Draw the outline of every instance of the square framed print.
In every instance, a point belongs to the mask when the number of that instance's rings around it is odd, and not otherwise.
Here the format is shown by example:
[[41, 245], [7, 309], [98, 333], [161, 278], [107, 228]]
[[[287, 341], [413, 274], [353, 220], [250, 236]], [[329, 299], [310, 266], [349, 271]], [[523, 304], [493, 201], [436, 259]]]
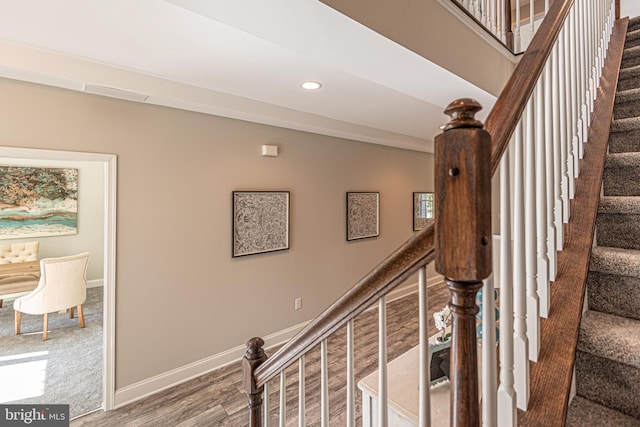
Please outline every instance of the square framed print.
[[347, 241], [374, 237], [379, 236], [379, 192], [347, 192], [346, 197], [347, 219]]
[[286, 191], [233, 191], [232, 196], [233, 224], [232, 241], [232, 257], [237, 257], [289, 249], [290, 237], [289, 233], [290, 215], [290, 193]]
[[413, 231], [417, 231], [423, 228], [430, 219], [434, 218], [434, 192], [413, 192]]

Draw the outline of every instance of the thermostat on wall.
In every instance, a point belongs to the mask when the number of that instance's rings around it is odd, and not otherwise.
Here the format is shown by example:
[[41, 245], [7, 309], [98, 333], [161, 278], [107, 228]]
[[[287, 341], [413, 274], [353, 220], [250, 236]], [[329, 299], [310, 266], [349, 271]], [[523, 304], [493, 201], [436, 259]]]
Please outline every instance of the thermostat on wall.
[[272, 145], [262, 145], [262, 156], [269, 157], [277, 157], [278, 155], [278, 146]]

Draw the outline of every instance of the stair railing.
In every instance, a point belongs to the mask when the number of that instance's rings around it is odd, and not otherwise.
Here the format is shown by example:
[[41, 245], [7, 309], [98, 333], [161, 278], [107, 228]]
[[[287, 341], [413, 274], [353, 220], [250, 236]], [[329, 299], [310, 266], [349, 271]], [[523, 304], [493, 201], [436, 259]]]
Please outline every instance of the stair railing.
[[[484, 426], [514, 426], [517, 422], [517, 409], [527, 410], [530, 394], [529, 361], [536, 362], [540, 353], [540, 318], [549, 315], [549, 288], [557, 273], [557, 252], [563, 248], [563, 227], [569, 220], [569, 210], [580, 165], [615, 14], [614, 0], [557, 0], [548, 7], [548, 13], [482, 127], [473, 114], [481, 107], [471, 100], [460, 100], [447, 107], [452, 119], [436, 140], [436, 222], [431, 222], [402, 245], [271, 357], [266, 357], [260, 337], [249, 340], [243, 364], [243, 384], [249, 399], [249, 425], [269, 426], [268, 383], [280, 379], [279, 426], [286, 425], [286, 368], [298, 362], [298, 425], [306, 426], [304, 356], [313, 348], [320, 345], [320, 426], [329, 426], [328, 338], [343, 326], [347, 328], [346, 426], [355, 426], [354, 319], [366, 309], [377, 303], [379, 318], [377, 425], [388, 426], [386, 295], [418, 271], [420, 311], [419, 413], [418, 426], [430, 426], [429, 365], [428, 353], [426, 265], [434, 259], [450, 290], [453, 315], [451, 354], [451, 425], [468, 426], [480, 424], [476, 334], [476, 293], [482, 288], [482, 338], [483, 358], [482, 417]], [[491, 304], [494, 292], [491, 271], [491, 211], [490, 178], [500, 168], [500, 295], [500, 383], [497, 387], [496, 319]]]

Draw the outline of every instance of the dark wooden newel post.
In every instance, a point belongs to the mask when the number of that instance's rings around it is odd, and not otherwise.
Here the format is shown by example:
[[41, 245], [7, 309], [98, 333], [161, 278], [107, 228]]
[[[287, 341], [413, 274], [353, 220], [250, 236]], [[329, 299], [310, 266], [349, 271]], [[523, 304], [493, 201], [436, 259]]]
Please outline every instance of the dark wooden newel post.
[[264, 341], [258, 337], [253, 337], [246, 344], [247, 352], [242, 361], [243, 375], [243, 387], [249, 399], [248, 405], [249, 411], [249, 427], [261, 427], [262, 423], [261, 413], [262, 407], [264, 386], [257, 387], [254, 374], [257, 367], [268, 359], [263, 349]]
[[475, 100], [461, 99], [451, 103], [444, 112], [451, 116], [451, 121], [445, 126], [444, 132], [435, 138], [435, 165], [436, 219], [435, 226], [436, 270], [443, 275], [451, 293], [450, 307], [453, 314], [451, 356], [451, 425], [459, 427], [480, 426], [477, 365], [476, 317], [478, 310], [475, 299], [484, 279], [491, 273], [491, 174], [490, 170], [491, 140], [489, 133], [482, 129], [482, 123], [474, 119], [474, 114], [482, 108]]

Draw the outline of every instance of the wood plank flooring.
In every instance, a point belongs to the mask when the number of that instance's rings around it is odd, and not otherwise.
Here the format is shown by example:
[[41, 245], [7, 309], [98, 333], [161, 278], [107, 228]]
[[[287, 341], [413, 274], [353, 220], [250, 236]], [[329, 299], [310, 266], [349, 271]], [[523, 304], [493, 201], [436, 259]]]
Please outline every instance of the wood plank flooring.
[[[247, 399], [242, 389], [240, 361], [123, 407], [109, 412], [98, 411], [70, 422], [71, 427], [119, 427], [128, 426], [181, 427], [228, 426], [239, 427], [248, 425]], [[392, 360], [418, 344], [418, 311], [417, 292], [387, 303], [388, 361]], [[330, 426], [344, 426], [346, 413], [346, 332], [344, 328], [330, 338], [328, 347], [330, 402]], [[356, 345], [355, 373], [357, 381], [377, 369], [378, 310], [368, 310], [358, 317], [354, 325]], [[319, 374], [320, 352], [318, 347], [305, 356], [305, 395], [306, 419], [305, 426], [320, 426], [320, 381]], [[286, 401], [287, 426], [297, 426], [298, 396], [298, 367], [297, 363], [286, 370]], [[433, 313], [445, 306], [450, 297], [445, 283], [430, 286], [428, 294], [430, 335], [437, 332], [433, 323]], [[279, 379], [269, 383], [269, 404], [271, 425], [275, 425], [279, 408]], [[361, 409], [361, 393], [356, 391], [357, 415]], [[268, 349], [266, 354], [271, 354], [277, 349]], [[360, 425], [359, 415], [356, 423]]]

